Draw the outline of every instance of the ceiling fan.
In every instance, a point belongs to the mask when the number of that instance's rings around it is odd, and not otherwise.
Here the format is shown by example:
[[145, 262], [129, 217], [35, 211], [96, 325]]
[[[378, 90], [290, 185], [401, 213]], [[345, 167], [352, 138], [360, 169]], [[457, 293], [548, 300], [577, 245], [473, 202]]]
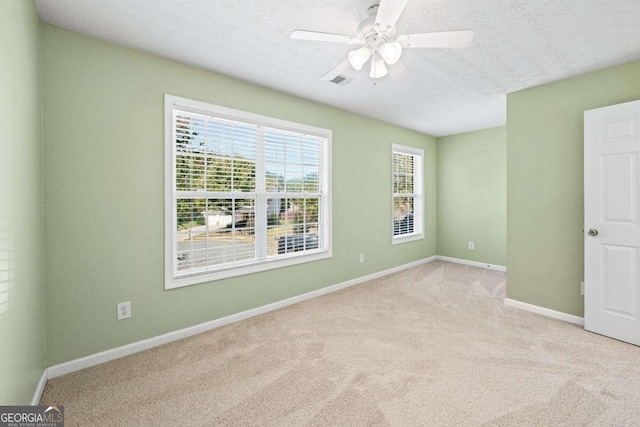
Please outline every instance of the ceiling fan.
[[296, 40], [329, 42], [363, 46], [349, 52], [348, 59], [334, 68], [322, 77], [321, 80], [331, 80], [350, 65], [356, 70], [361, 70], [366, 63], [371, 59], [371, 65], [369, 76], [374, 79], [382, 78], [388, 74], [387, 65], [392, 65], [398, 62], [402, 54], [403, 49], [410, 48], [465, 48], [471, 44], [473, 37], [473, 31], [469, 30], [408, 34], [396, 36], [396, 24], [409, 0], [382, 0], [368, 8], [368, 15], [360, 24], [355, 35], [347, 35], [301, 30], [292, 31], [291, 38]]

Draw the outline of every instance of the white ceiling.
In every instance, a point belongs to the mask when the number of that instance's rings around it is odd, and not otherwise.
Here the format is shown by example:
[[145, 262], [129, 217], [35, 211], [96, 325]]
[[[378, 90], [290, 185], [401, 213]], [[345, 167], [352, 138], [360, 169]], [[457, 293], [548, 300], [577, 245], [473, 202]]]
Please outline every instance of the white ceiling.
[[353, 46], [290, 40], [289, 35], [294, 28], [352, 35], [374, 0], [36, 0], [37, 10], [43, 21], [75, 31], [358, 113], [436, 136], [447, 135], [502, 125], [506, 122], [506, 94], [511, 92], [618, 64], [640, 59], [640, 0], [410, 0], [398, 23], [398, 34], [465, 29], [474, 29], [475, 37], [470, 49], [406, 49], [401, 60], [410, 72], [399, 74], [399, 67], [390, 66], [390, 75], [373, 84], [366, 69], [351, 73], [356, 80], [345, 87], [319, 81], [319, 77], [344, 60]]

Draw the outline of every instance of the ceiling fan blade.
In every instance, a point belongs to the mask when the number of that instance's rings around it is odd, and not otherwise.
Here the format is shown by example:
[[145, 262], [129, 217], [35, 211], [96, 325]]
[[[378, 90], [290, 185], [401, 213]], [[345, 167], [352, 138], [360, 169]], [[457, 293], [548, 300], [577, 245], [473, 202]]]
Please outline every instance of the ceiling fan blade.
[[397, 37], [397, 41], [401, 44], [403, 48], [466, 48], [471, 44], [474, 34], [472, 30], [462, 30], [460, 31], [451, 31], [402, 35]]
[[352, 44], [356, 44], [360, 43], [357, 37], [353, 36], [338, 34], [320, 32], [300, 30], [296, 30], [291, 33], [291, 39], [298, 40], [313, 41], [328, 42], [339, 43]]
[[383, 30], [386, 28], [393, 28], [408, 2], [408, 0], [381, 0], [378, 9], [375, 21], [381, 28]]
[[328, 72], [319, 79], [322, 81], [330, 81], [332, 80], [339, 75], [344, 73], [346, 70], [350, 68], [350, 64], [348, 59], [346, 59]]

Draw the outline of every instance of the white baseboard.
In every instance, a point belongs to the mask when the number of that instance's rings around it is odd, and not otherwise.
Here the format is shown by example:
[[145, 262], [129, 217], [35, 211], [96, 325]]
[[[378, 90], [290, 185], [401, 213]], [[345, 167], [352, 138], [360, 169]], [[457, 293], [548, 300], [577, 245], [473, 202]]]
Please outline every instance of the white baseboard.
[[584, 318], [542, 307], [506, 298], [505, 297], [504, 303], [505, 305], [534, 313], [559, 320], [571, 323], [582, 326], [584, 326]]
[[507, 268], [504, 266], [496, 265], [485, 263], [467, 260], [450, 257], [437, 255], [437, 259], [439, 260], [468, 265], [476, 267], [485, 268], [498, 271], [506, 272]]
[[126, 345], [84, 357], [50, 367], [45, 372], [48, 378], [54, 378], [123, 357], [155, 347], [240, 321], [317, 297], [341, 290], [352, 286], [436, 260], [436, 256], [427, 258], [337, 284], [283, 300], [207, 322]]
[[39, 403], [44, 390], [45, 385], [48, 378], [48, 373], [46, 368], [45, 368], [41, 377], [37, 385], [31, 404], [31, 406], [37, 406]]

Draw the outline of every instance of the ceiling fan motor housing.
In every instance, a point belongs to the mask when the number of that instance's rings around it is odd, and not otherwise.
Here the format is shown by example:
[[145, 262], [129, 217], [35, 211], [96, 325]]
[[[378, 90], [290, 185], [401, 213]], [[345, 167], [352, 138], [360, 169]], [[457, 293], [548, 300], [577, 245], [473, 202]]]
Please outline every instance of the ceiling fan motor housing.
[[[378, 9], [378, 4], [375, 4], [367, 9], [367, 16], [359, 25], [357, 31], [357, 36], [364, 44], [374, 48], [378, 45], [386, 42], [392, 38], [394, 32], [394, 28], [388, 29], [388, 31], [382, 31], [375, 22]], [[370, 42], [374, 42], [372, 47]]]

